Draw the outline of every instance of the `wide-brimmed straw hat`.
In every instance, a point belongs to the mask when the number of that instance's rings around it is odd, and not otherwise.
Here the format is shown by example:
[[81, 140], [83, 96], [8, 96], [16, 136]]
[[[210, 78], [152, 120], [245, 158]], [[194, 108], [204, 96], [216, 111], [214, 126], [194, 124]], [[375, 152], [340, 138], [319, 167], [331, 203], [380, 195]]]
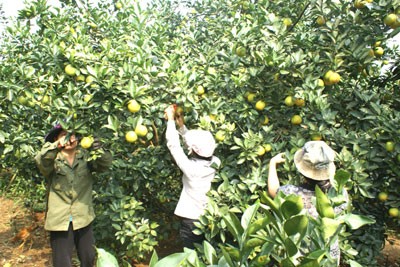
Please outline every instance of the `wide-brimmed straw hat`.
[[45, 137], [45, 142], [54, 142], [56, 137], [63, 131], [61, 124], [56, 124], [47, 134]]
[[216, 147], [216, 144], [213, 136], [212, 135], [209, 131], [201, 130], [189, 130], [185, 135], [185, 139], [188, 146], [189, 152], [189, 153], [194, 152], [199, 156], [207, 158], [212, 156]]
[[294, 156], [294, 161], [297, 168], [299, 172], [308, 178], [319, 181], [324, 180], [332, 180], [335, 174], [336, 167], [334, 166], [335, 151], [328, 146], [325, 142], [321, 141], [308, 141], [303, 147], [303, 148], [297, 151]]

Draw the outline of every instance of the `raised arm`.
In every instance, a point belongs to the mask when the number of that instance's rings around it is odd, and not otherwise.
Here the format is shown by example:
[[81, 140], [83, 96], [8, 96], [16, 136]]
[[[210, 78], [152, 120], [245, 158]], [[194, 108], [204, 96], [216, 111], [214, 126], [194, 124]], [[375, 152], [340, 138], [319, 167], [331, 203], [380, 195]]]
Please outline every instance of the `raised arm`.
[[279, 178], [278, 177], [276, 168], [277, 164], [279, 164], [285, 162], [284, 153], [279, 153], [270, 160], [268, 174], [268, 191], [269, 195], [273, 198], [275, 197], [280, 186]]
[[175, 111], [172, 105], [165, 109], [165, 117], [167, 120], [167, 129], [166, 134], [167, 146], [174, 159], [176, 163], [183, 172], [187, 174], [193, 170], [189, 159], [181, 146], [179, 138], [179, 133], [176, 127], [175, 122], [180, 128], [180, 132], [183, 136], [187, 130], [183, 124], [183, 120], [179, 120], [175, 121]]
[[46, 178], [50, 176], [50, 175], [54, 170], [54, 162], [60, 149], [60, 140], [53, 143], [47, 142], [44, 144], [40, 152], [36, 155], [35, 160], [38, 167], [40, 171]]
[[92, 149], [101, 152], [101, 156], [92, 161], [89, 162], [91, 170], [97, 172], [104, 172], [109, 169], [112, 163], [112, 156], [111, 152], [103, 148], [103, 145], [101, 141], [97, 138], [96, 137], [92, 145]]

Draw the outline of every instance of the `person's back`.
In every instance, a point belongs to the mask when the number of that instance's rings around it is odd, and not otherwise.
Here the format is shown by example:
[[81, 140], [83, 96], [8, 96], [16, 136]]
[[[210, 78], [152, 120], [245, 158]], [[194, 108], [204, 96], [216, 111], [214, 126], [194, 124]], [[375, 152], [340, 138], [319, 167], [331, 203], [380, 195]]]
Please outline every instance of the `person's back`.
[[[185, 126], [183, 120], [183, 114], [177, 114], [172, 105], [165, 110], [165, 117], [168, 121], [166, 134], [167, 146], [177, 165], [183, 173], [182, 178], [183, 187], [176, 207], [174, 213], [180, 218], [181, 222], [180, 236], [183, 242], [183, 246], [189, 248], [194, 248], [194, 243], [200, 243], [204, 238], [193, 233], [195, 226], [194, 224], [203, 213], [207, 205], [208, 201], [207, 193], [211, 187], [211, 183], [214, 178], [216, 171], [216, 166], [220, 166], [220, 160], [213, 155], [216, 145], [215, 141], [212, 135], [209, 131], [201, 130], [188, 130]], [[181, 135], [185, 145], [190, 152], [186, 155], [180, 143], [179, 134]], [[178, 125], [179, 131], [176, 128], [175, 123]]]
[[[294, 160], [297, 169], [304, 177], [304, 183], [300, 185], [285, 185], [281, 186], [277, 174], [276, 165], [285, 161], [285, 158], [283, 152], [273, 157], [270, 161], [268, 176], [268, 191], [271, 197], [275, 197], [278, 192], [281, 192], [286, 195], [294, 194], [302, 197], [304, 208], [309, 215], [316, 219], [319, 216], [317, 210], [314, 204], [315, 202], [315, 187], [318, 186], [322, 191], [327, 192], [331, 187], [331, 182], [334, 177], [336, 168], [333, 162], [334, 161], [335, 153], [325, 142], [319, 141], [309, 141], [302, 148], [295, 153]], [[330, 248], [330, 255], [335, 261], [334, 265], [338, 267], [340, 260], [340, 250], [338, 240], [335, 241]], [[342, 193], [347, 201], [334, 208], [334, 212], [338, 214], [348, 207], [348, 196], [345, 190]]]

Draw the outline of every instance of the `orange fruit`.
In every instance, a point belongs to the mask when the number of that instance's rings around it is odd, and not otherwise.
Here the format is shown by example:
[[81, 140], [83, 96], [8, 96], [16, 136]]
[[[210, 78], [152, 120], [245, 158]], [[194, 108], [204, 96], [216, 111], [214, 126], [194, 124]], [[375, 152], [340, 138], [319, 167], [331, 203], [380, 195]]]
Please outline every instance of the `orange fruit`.
[[135, 113], [139, 111], [141, 107], [139, 103], [135, 100], [131, 100], [128, 102], [128, 106], [127, 107], [130, 112]]
[[291, 119], [291, 123], [294, 125], [300, 125], [302, 122], [302, 117], [299, 115], [294, 115]]
[[138, 138], [137, 134], [133, 131], [128, 131], [125, 136], [126, 141], [130, 143], [131, 143], [135, 142]]
[[260, 100], [256, 102], [255, 106], [256, 110], [261, 111], [265, 108], [266, 104], [264, 101]]
[[93, 142], [94, 141], [92, 137], [83, 137], [80, 142], [81, 147], [85, 149], [87, 149], [91, 147]]
[[137, 125], [135, 129], [135, 134], [136, 132], [137, 136], [143, 137], [147, 135], [148, 131], [146, 126], [142, 125]]

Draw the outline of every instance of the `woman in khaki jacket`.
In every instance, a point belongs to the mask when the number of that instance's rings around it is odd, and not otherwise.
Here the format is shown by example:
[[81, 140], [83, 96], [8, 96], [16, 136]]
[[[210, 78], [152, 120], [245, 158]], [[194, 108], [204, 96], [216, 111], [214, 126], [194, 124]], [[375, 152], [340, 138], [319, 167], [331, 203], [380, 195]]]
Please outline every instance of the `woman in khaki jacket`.
[[92, 200], [92, 187], [94, 179], [92, 172], [101, 172], [106, 170], [110, 167], [112, 160], [111, 153], [102, 149], [100, 142], [96, 141], [92, 144], [92, 149], [99, 149], [102, 156], [92, 161], [87, 161], [87, 152], [78, 148], [78, 140], [74, 134], [70, 134], [58, 124], [45, 136], [45, 143], [35, 159], [40, 171], [47, 179], [49, 191], [48, 193], [47, 208], [45, 224], [45, 229], [50, 231], [50, 240], [52, 251], [53, 267], [71, 267], [72, 253], [74, 245], [75, 247], [82, 267], [93, 267], [96, 253], [94, 246], [94, 239], [92, 225], [95, 215]]

